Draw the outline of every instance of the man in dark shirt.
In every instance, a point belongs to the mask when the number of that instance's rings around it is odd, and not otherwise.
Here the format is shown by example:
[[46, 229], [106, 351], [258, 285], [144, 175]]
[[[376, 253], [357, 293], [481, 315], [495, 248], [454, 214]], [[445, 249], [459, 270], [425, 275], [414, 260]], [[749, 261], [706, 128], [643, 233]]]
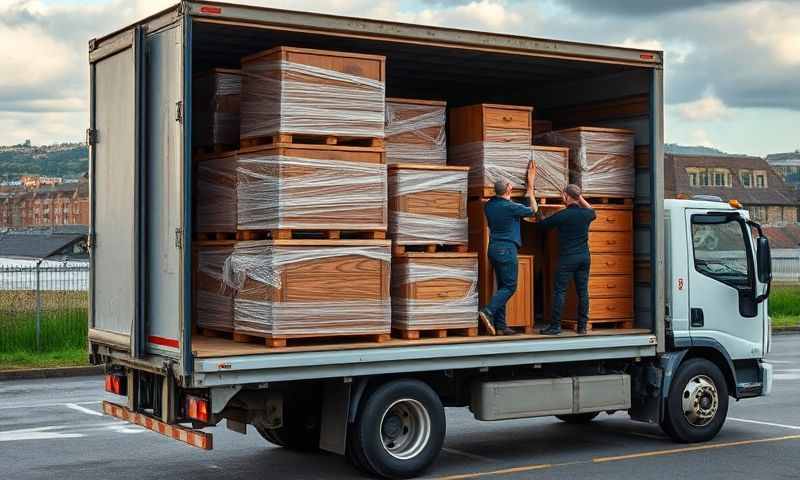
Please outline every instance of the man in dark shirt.
[[532, 216], [534, 212], [529, 206], [533, 197], [533, 179], [535, 166], [529, 166], [527, 192], [522, 204], [511, 201], [512, 185], [508, 182], [503, 180], [495, 182], [494, 187], [496, 195], [487, 202], [484, 209], [490, 231], [490, 237], [488, 249], [488, 256], [495, 274], [497, 289], [490, 301], [479, 313], [479, 317], [485, 329], [492, 335], [515, 335], [515, 331], [506, 326], [506, 304], [517, 288], [518, 261], [517, 252], [522, 243], [520, 231], [520, 219]]
[[559, 253], [557, 270], [555, 280], [550, 324], [539, 333], [549, 335], [558, 335], [561, 331], [561, 316], [565, 300], [565, 295], [570, 279], [574, 279], [576, 292], [578, 297], [578, 334], [586, 334], [589, 304], [588, 291], [588, 281], [590, 265], [590, 255], [588, 247], [589, 224], [597, 218], [595, 212], [589, 203], [582, 197], [580, 187], [570, 183], [561, 194], [566, 208], [546, 218], [536, 206], [535, 199], [533, 203], [538, 225], [542, 228], [555, 228], [558, 232]]

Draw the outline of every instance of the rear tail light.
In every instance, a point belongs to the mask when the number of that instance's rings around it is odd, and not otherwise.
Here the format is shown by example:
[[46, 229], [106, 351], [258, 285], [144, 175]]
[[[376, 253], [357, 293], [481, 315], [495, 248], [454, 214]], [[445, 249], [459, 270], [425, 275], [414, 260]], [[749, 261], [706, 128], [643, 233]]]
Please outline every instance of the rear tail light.
[[187, 394], [185, 408], [187, 417], [206, 423], [208, 423], [209, 417], [209, 408], [208, 401], [202, 398], [189, 395]]
[[127, 395], [127, 379], [124, 375], [116, 373], [112, 373], [110, 374], [106, 374], [105, 379], [105, 391], [115, 394], [124, 396]]

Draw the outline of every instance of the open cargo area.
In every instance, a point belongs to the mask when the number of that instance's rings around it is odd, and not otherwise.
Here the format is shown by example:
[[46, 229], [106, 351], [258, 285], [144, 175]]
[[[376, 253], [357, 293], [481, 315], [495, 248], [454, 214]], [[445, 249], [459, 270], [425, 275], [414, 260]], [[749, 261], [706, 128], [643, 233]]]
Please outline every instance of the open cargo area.
[[[420, 350], [420, 357], [442, 355], [441, 347], [461, 345], [465, 355], [479, 355], [493, 344], [515, 346], [489, 355], [536, 354], [538, 350], [587, 348], [579, 358], [641, 356], [664, 348], [662, 293], [663, 242], [661, 236], [661, 53], [230, 5], [185, 3], [186, 15], [173, 22], [169, 12], [144, 21], [142, 27], [94, 41], [92, 54], [96, 71], [118, 61], [120, 44], [129, 40], [140, 46], [131, 53], [141, 71], [142, 105], [147, 117], [138, 136], [147, 174], [129, 172], [141, 191], [132, 197], [148, 207], [130, 247], [140, 264], [131, 293], [118, 288], [112, 271], [95, 271], [93, 298], [120, 297], [118, 305], [139, 300], [140, 307], [110, 312], [95, 307], [92, 337], [97, 342], [180, 359], [181, 371], [196, 383], [206, 374], [228, 369], [203, 358], [239, 366], [235, 357], [253, 357], [247, 368], [258, 368], [256, 356], [334, 351]], [[487, 257], [488, 231], [483, 210], [495, 179], [510, 181], [516, 200], [523, 195], [528, 160], [537, 162], [536, 197], [547, 216], [563, 208], [559, 192], [569, 181], [580, 184], [599, 216], [590, 229], [590, 336], [575, 336], [576, 304], [574, 289], [567, 293], [562, 337], [545, 339], [534, 332], [549, 322], [558, 239], [532, 222], [523, 222], [517, 291], [508, 303], [507, 322], [519, 335], [495, 338], [478, 329], [477, 311], [497, 288]], [[96, 169], [94, 197], [98, 202], [115, 187], [98, 180], [104, 173]], [[138, 213], [103, 208], [105, 215], [136, 220]], [[96, 104], [111, 109], [109, 96], [98, 83]], [[95, 156], [112, 155], [119, 146], [98, 144]], [[178, 104], [178, 122], [171, 122], [164, 105]], [[94, 258], [117, 255], [99, 242]]]

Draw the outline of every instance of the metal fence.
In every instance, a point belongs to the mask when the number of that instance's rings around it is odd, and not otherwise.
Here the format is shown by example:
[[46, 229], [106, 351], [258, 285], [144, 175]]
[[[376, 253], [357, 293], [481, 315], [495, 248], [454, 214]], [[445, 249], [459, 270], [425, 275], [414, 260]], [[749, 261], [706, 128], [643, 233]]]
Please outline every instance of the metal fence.
[[88, 300], [88, 289], [89, 267], [87, 263], [74, 263], [59, 265], [39, 262], [32, 265], [12, 266], [0, 266], [0, 353], [23, 352], [52, 352], [86, 348]]
[[777, 282], [800, 282], [800, 249], [774, 249], [772, 252], [772, 263], [773, 279]]

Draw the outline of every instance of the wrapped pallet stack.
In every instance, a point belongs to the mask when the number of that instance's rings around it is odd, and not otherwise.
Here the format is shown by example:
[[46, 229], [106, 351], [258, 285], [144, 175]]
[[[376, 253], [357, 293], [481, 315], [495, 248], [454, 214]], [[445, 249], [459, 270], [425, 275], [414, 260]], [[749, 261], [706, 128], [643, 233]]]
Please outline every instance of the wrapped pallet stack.
[[442, 166], [447, 163], [447, 153], [445, 128], [446, 116], [446, 102], [438, 101], [392, 98], [386, 98], [386, 105], [385, 144], [388, 164], [409, 163]]
[[235, 148], [239, 144], [241, 80], [241, 71], [232, 69], [214, 69], [194, 76], [193, 81], [194, 94], [192, 108], [194, 117], [193, 122], [192, 141], [193, 147], [202, 148], [212, 147], [217, 150], [229, 150]]
[[[223, 273], [217, 281], [218, 292], [231, 300], [230, 316], [226, 324], [205, 322], [204, 330], [232, 331], [235, 340], [265, 339], [269, 347], [282, 347], [294, 339], [360, 336], [372, 341], [384, 341], [391, 333], [389, 292], [391, 244], [386, 238], [388, 191], [384, 138], [384, 57], [368, 55], [279, 47], [242, 59], [240, 149], [235, 151], [199, 155], [196, 164], [195, 226], [201, 240], [234, 240], [223, 266], [215, 265]], [[194, 283], [199, 298], [201, 282]]]
[[194, 271], [193, 280], [195, 287], [194, 305], [195, 325], [206, 335], [212, 336], [217, 332], [233, 332], [234, 290], [223, 283], [225, 263], [233, 252], [235, 241], [204, 241], [195, 243], [193, 249]]

